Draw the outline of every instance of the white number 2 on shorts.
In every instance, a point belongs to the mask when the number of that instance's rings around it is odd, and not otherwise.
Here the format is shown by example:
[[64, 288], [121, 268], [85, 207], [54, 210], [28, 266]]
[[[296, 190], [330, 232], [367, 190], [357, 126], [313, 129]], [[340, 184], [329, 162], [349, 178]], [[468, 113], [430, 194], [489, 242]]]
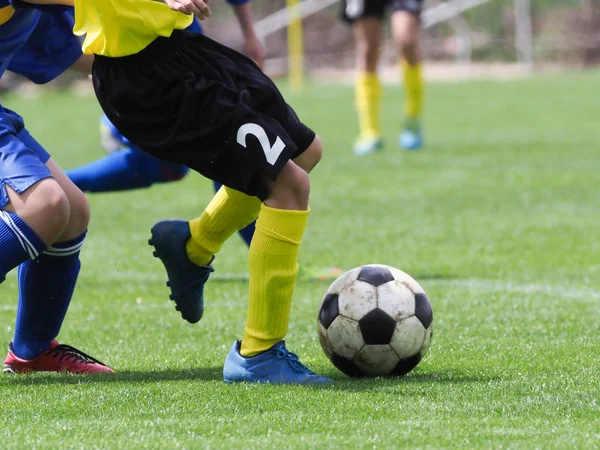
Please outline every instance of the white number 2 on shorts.
[[265, 155], [266, 159], [269, 164], [274, 165], [278, 159], [285, 147], [285, 145], [278, 135], [275, 143], [271, 146], [269, 139], [264, 129], [260, 125], [253, 123], [247, 123], [240, 127], [237, 133], [237, 142], [244, 147], [247, 148], [246, 141], [246, 137], [249, 133], [257, 138]]

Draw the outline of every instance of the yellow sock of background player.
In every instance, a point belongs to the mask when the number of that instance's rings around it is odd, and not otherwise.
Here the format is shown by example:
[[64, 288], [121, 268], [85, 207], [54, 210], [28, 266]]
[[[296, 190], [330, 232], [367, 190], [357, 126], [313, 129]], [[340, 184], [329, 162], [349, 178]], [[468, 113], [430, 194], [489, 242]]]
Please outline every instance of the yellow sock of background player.
[[404, 81], [405, 97], [404, 111], [405, 115], [405, 120], [403, 129], [399, 137], [399, 143], [400, 147], [406, 150], [417, 150], [423, 147], [423, 143], [421, 117], [423, 106], [423, 82], [421, 64], [411, 65], [405, 62], [401, 62], [401, 69]]
[[424, 89], [421, 64], [411, 65], [402, 60], [400, 65], [404, 83], [405, 96], [404, 111], [407, 121], [417, 121], [421, 118], [423, 103], [423, 93]]
[[282, 339], [287, 334], [292, 298], [298, 273], [297, 261], [299, 248], [310, 211], [284, 210], [271, 208], [263, 204], [256, 223], [256, 229], [249, 251], [249, 269], [250, 275], [248, 316], [240, 353], [245, 357], [250, 357], [267, 350]]
[[214, 254], [218, 252], [225, 241], [233, 234], [255, 220], [260, 211], [261, 202], [258, 198], [249, 196], [238, 191], [222, 186], [213, 198], [200, 217], [189, 222], [191, 234], [186, 246], [186, 251], [190, 260], [197, 265], [204, 266], [209, 264]]
[[363, 141], [371, 139], [379, 139], [381, 134], [380, 117], [380, 108], [382, 87], [377, 73], [363, 72], [358, 75], [356, 81], [356, 106], [358, 114], [360, 132], [359, 137], [359, 141]]

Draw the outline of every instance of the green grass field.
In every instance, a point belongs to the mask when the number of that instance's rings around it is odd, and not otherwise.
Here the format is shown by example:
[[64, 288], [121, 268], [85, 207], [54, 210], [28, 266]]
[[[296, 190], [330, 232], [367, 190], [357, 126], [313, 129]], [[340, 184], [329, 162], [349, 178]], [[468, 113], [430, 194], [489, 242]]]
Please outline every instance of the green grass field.
[[[39, 375], [0, 378], [2, 449], [266, 448], [566, 448], [600, 448], [599, 362], [600, 344], [600, 137], [598, 121], [599, 72], [506, 82], [477, 82], [430, 85], [426, 98], [426, 151], [409, 154], [396, 149], [401, 93], [397, 87], [388, 89], [384, 98], [385, 152], [358, 160], [350, 151], [356, 128], [351, 88], [321, 84], [288, 99], [302, 118], [320, 134], [325, 144], [325, 157], [312, 178], [312, 214], [301, 252], [301, 264], [313, 267], [339, 266], [345, 269], [368, 263], [388, 264], [403, 269], [421, 282], [433, 303], [436, 331], [429, 353], [419, 366], [404, 379], [352, 380], [337, 372], [320, 349], [316, 329], [317, 309], [328, 283], [303, 281], [297, 284], [287, 344], [313, 369], [335, 378], [334, 386], [322, 388], [240, 385], [226, 385], [221, 378], [222, 363], [233, 340], [241, 337], [246, 313], [246, 249], [236, 236], [227, 243], [217, 260], [215, 275], [208, 284], [205, 316], [197, 326], [183, 322], [169, 300], [163, 270], [146, 243], [152, 223], [163, 218], [195, 218], [213, 194], [210, 182], [194, 174], [180, 183], [129, 193], [90, 196], [93, 217], [83, 255], [83, 272], [60, 338], [110, 364], [119, 374], [109, 378]], [[7, 98], [1, 102], [25, 115], [29, 128], [66, 169], [102, 156], [97, 135], [99, 110], [94, 98], [54, 92], [37, 99]], [[13, 273], [1, 288], [0, 320], [4, 342], [10, 340], [16, 311], [16, 278]]]

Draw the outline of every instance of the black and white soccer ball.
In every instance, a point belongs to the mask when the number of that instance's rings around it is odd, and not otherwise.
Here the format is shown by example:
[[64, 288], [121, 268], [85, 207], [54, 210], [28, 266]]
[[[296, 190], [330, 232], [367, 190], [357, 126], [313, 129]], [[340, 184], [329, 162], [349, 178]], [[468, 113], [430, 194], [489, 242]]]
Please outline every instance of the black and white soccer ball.
[[411, 371], [422, 359], [427, 351], [431, 341], [433, 328], [433, 314], [430, 302], [423, 288], [409, 275], [398, 269], [383, 265], [366, 265], [348, 271], [332, 283], [323, 298], [318, 317], [318, 332], [321, 346], [332, 363], [342, 372], [352, 377], [402, 376]]

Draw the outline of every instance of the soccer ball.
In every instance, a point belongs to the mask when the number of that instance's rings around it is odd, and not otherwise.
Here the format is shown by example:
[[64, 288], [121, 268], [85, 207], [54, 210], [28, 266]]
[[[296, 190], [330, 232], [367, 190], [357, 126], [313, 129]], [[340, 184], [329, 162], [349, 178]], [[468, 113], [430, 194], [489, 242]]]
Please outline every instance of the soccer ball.
[[403, 376], [416, 367], [426, 353], [431, 341], [433, 326], [433, 315], [430, 302], [422, 287], [409, 275], [393, 267], [382, 265], [367, 265], [350, 270], [333, 282], [323, 297], [318, 317], [318, 332], [321, 346], [332, 363], [342, 372], [352, 377], [367, 376]]

